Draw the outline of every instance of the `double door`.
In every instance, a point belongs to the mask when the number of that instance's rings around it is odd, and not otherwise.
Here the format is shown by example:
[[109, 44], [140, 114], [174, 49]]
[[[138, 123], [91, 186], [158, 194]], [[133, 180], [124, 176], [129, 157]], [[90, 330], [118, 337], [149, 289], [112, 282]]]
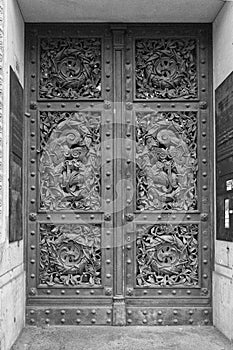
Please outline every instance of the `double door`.
[[26, 96], [25, 147], [25, 224], [27, 235], [27, 320], [28, 324], [131, 325], [211, 324], [211, 247], [212, 225], [212, 146], [211, 83], [210, 70], [211, 54], [210, 29], [208, 25], [67, 25], [28, 25], [26, 41]]

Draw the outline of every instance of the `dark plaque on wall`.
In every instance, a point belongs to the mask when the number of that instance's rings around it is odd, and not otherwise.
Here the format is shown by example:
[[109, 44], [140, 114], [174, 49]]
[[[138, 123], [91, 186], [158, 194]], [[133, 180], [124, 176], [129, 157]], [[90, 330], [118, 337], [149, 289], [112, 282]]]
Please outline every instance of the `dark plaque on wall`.
[[22, 239], [22, 165], [23, 143], [23, 89], [14, 71], [10, 67], [10, 151], [10, 155], [9, 190], [10, 190], [9, 197], [9, 241], [11, 242], [16, 241]]
[[233, 71], [216, 90], [215, 98], [216, 106], [216, 153], [217, 175], [216, 183], [217, 189], [216, 203], [217, 213], [217, 240], [233, 241]]

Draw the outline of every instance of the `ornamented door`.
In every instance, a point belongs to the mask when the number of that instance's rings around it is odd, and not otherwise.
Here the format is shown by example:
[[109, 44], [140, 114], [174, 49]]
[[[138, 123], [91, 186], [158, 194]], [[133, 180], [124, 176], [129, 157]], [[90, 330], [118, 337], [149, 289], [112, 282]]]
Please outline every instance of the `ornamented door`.
[[211, 324], [211, 237], [212, 231], [211, 202], [212, 175], [210, 171], [212, 162], [211, 144], [211, 79], [209, 72], [211, 57], [210, 29], [208, 25], [94, 25], [27, 25], [26, 117], [25, 157], [28, 171], [25, 177], [25, 201], [26, 223], [28, 239], [27, 250], [28, 263], [27, 320], [29, 324], [126, 325]]

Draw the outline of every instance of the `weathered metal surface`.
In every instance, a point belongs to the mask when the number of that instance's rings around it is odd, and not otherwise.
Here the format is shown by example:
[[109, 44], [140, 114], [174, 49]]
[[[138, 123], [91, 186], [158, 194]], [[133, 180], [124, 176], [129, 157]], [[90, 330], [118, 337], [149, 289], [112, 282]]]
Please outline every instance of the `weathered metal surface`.
[[[196, 311], [193, 324], [207, 323], [201, 312], [210, 312], [211, 300], [211, 223], [210, 196], [211, 192], [210, 153], [210, 112], [208, 67], [211, 47], [207, 26], [164, 26], [162, 32], [160, 26], [150, 25], [143, 27], [131, 25], [66, 25], [60, 27], [53, 25], [31, 25], [27, 27], [28, 87], [28, 99], [27, 112], [31, 115], [26, 120], [29, 135], [28, 184], [28, 311], [27, 323], [32, 324], [158, 324], [157, 307], [162, 307], [166, 315], [161, 324], [174, 324], [170, 317], [176, 310], [179, 324], [191, 323], [187, 309]], [[140, 314], [147, 311], [152, 315], [146, 323]], [[135, 315], [128, 323], [126, 309]], [[77, 317], [76, 310], [83, 317]], [[91, 315], [94, 309], [97, 316]], [[206, 316], [209, 323], [212, 317]]]

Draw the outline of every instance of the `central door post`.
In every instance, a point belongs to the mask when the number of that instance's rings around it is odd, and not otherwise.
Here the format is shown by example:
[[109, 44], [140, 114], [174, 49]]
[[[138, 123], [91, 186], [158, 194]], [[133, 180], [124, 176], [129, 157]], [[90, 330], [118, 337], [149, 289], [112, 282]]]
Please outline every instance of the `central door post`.
[[119, 27], [113, 27], [113, 61], [114, 83], [114, 147], [114, 204], [115, 202], [114, 211], [114, 286], [113, 309], [113, 325], [120, 326], [126, 325], [126, 314], [124, 294], [124, 243], [123, 220], [123, 201], [124, 195], [123, 190], [123, 186], [121, 186], [122, 178], [122, 165], [123, 160], [122, 158], [123, 152], [121, 138], [122, 140], [123, 105], [124, 101], [123, 86], [124, 69], [123, 65], [124, 59], [124, 36], [125, 28]]

